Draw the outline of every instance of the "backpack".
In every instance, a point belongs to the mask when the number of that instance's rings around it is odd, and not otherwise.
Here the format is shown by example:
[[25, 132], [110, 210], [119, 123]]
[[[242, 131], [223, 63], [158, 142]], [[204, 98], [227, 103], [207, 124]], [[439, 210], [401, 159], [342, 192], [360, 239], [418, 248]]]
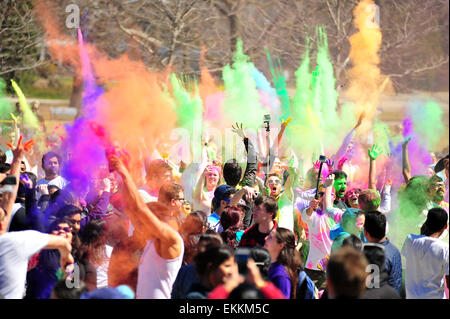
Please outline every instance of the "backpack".
[[299, 273], [297, 287], [296, 299], [318, 299], [318, 291], [314, 283], [309, 277], [303, 269]]

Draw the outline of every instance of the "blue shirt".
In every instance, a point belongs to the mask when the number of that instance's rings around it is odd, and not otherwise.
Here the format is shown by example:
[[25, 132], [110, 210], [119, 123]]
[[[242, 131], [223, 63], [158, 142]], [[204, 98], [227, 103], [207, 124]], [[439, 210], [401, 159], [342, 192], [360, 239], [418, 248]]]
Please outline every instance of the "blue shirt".
[[220, 224], [220, 216], [216, 214], [216, 211], [209, 216], [207, 222], [208, 220], [209, 228], [214, 230], [217, 232], [221, 232], [222, 228]]
[[269, 276], [270, 280], [276, 287], [280, 289], [280, 290], [287, 299], [290, 299], [291, 287], [291, 280], [284, 266], [277, 262], [273, 262], [275, 263], [272, 263], [269, 269]]
[[392, 286], [401, 295], [402, 275], [402, 268], [401, 255], [399, 250], [386, 238], [386, 240], [378, 243], [385, 247], [385, 268], [389, 276], [388, 280], [388, 284]]

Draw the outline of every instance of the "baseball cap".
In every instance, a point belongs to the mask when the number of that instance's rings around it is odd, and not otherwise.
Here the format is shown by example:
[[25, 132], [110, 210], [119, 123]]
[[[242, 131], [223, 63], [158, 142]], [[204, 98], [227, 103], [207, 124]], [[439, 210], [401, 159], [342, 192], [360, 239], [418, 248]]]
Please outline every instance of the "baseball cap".
[[446, 155], [446, 156], [440, 159], [437, 163], [434, 168], [435, 173], [439, 173], [441, 171], [445, 168], [444, 165], [444, 161], [449, 158], [449, 154]]
[[234, 190], [234, 188], [228, 185], [220, 185], [219, 188], [218, 186], [214, 192], [214, 198], [217, 200], [222, 200], [222, 199], [227, 192]]

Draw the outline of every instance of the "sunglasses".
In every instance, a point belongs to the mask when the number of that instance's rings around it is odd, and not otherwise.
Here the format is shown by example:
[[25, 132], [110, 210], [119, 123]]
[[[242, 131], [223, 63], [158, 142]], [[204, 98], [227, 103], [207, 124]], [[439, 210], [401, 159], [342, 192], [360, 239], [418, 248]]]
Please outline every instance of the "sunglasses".
[[72, 231], [71, 227], [61, 227], [59, 226], [55, 228], [55, 231], [61, 231], [61, 230], [65, 232], [70, 232]]
[[175, 200], [179, 200], [182, 204], [185, 204], [189, 202], [184, 198], [175, 198]]
[[281, 180], [277, 179], [278, 180], [270, 180], [269, 179], [268, 184], [281, 184]]

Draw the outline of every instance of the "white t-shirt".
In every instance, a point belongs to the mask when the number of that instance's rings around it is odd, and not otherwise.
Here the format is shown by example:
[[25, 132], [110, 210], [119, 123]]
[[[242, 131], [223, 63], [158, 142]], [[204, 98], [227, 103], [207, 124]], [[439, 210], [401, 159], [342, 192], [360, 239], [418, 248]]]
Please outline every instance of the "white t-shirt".
[[0, 294], [4, 296], [7, 299], [22, 299], [25, 291], [26, 276], [29, 259], [36, 253], [48, 245], [50, 239], [50, 235], [31, 230], [25, 230], [27, 231], [13, 232], [8, 232], [0, 236]]
[[46, 184], [54, 185], [61, 189], [62, 189], [69, 183], [66, 179], [61, 176], [59, 176], [51, 180], [46, 180], [48, 179], [43, 178], [38, 181], [37, 180], [37, 185]]
[[315, 211], [309, 216], [306, 214], [306, 207], [302, 212], [302, 220], [307, 224], [309, 232], [309, 239], [310, 243], [308, 256], [305, 265], [306, 268], [314, 270], [320, 270], [318, 267], [319, 261], [331, 253], [331, 247], [333, 242], [330, 238], [329, 233], [334, 224], [340, 222], [342, 215], [342, 211], [339, 209], [329, 209], [326, 213], [320, 214]]
[[438, 239], [422, 235], [417, 235], [409, 234], [405, 241], [401, 252], [406, 258], [406, 268], [405, 277], [406, 299], [445, 299], [444, 285], [445, 277], [449, 275], [449, 243]]
[[96, 267], [97, 279], [97, 289], [103, 288], [108, 286], [108, 271], [109, 263], [111, 256], [113, 248], [112, 246], [108, 245], [106, 245], [106, 257], [107, 257], [104, 262], [101, 266]]
[[294, 231], [294, 213], [293, 209], [294, 209], [292, 200], [289, 200], [289, 199], [285, 193], [283, 193], [278, 199], [277, 201], [279, 209], [277, 216], [277, 222], [278, 227], [280, 227], [288, 229], [292, 231]]
[[154, 240], [148, 240], [140, 260], [138, 271], [138, 276], [136, 294], [136, 299], [170, 299], [171, 295], [172, 287], [183, 261], [184, 249], [184, 244], [180, 235], [178, 234], [182, 247], [179, 257], [169, 260], [164, 259], [158, 255], [154, 245]]

